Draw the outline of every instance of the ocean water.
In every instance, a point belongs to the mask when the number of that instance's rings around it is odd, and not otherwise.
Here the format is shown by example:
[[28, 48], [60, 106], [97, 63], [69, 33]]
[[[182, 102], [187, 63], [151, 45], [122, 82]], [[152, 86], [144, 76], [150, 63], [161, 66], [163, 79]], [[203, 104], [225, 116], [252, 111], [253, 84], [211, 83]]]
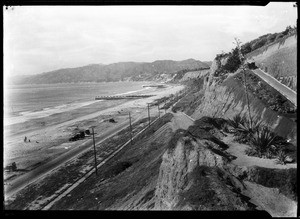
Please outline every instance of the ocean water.
[[70, 84], [54, 84], [32, 85], [14, 85], [6, 86], [4, 90], [4, 111], [5, 125], [9, 125], [27, 120], [31, 118], [38, 118], [48, 116], [58, 112], [61, 112], [70, 110], [85, 106], [100, 101], [95, 99], [95, 96], [123, 94], [130, 93], [137, 91], [144, 90], [143, 86], [150, 82], [110, 82], [108, 83], [92, 83]]

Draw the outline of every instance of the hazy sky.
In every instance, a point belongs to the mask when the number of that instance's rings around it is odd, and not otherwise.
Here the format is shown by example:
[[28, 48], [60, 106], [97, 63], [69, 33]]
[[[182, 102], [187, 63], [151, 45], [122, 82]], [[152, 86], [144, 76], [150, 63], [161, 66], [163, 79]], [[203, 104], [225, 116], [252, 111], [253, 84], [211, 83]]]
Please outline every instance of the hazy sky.
[[4, 71], [6, 75], [35, 74], [68, 67], [77, 67], [90, 64], [99, 63], [107, 64], [117, 62], [126, 61], [151, 62], [157, 60], [181, 60], [192, 58], [203, 61], [213, 60], [217, 53], [230, 51], [233, 47], [234, 37], [238, 37], [243, 43], [265, 34], [283, 31], [287, 25], [295, 26], [297, 17], [297, 10], [291, 2], [278, 3], [273, 2], [264, 7], [256, 6], [22, 6], [14, 7], [14, 10], [4, 10]]

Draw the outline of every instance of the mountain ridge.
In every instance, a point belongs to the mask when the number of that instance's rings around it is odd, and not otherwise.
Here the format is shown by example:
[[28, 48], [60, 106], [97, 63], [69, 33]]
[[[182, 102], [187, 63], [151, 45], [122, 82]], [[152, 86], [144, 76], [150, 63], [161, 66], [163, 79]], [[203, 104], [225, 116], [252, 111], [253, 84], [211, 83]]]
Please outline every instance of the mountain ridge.
[[126, 81], [144, 80], [143, 79], [147, 80], [151, 79], [154, 75], [161, 74], [170, 74], [185, 69], [191, 70], [198, 69], [208, 69], [210, 66], [206, 63], [198, 60], [192, 59], [181, 60], [183, 61], [163, 60], [157, 60], [153, 62], [120, 62], [108, 64], [107, 65], [101, 64], [91, 64], [79, 67], [71, 68], [64, 68], [38, 74], [19, 78], [15, 77], [11, 80], [13, 84], [41, 84], [64, 83], [96, 82]]

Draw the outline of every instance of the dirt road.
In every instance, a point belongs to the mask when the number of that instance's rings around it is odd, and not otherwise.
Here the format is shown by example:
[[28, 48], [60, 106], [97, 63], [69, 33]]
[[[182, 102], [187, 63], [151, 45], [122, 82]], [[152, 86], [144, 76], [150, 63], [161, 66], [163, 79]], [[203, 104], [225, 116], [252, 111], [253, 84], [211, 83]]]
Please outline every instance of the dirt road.
[[297, 106], [297, 93], [288, 87], [284, 85], [277, 80], [275, 78], [264, 72], [260, 69], [256, 69], [251, 71], [257, 75], [274, 88], [287, 98], [289, 100], [296, 106]]

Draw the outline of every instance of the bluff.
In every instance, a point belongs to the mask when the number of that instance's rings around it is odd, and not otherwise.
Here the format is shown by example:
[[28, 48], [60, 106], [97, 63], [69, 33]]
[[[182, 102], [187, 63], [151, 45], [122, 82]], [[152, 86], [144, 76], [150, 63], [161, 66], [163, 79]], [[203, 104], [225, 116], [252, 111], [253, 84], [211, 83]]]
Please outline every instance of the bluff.
[[280, 39], [270, 44], [264, 45], [264, 46], [253, 51], [247, 54], [246, 53], [246, 58], [255, 62], [257, 66], [277, 79], [294, 90], [298, 89], [297, 88], [297, 33], [293, 34]]

